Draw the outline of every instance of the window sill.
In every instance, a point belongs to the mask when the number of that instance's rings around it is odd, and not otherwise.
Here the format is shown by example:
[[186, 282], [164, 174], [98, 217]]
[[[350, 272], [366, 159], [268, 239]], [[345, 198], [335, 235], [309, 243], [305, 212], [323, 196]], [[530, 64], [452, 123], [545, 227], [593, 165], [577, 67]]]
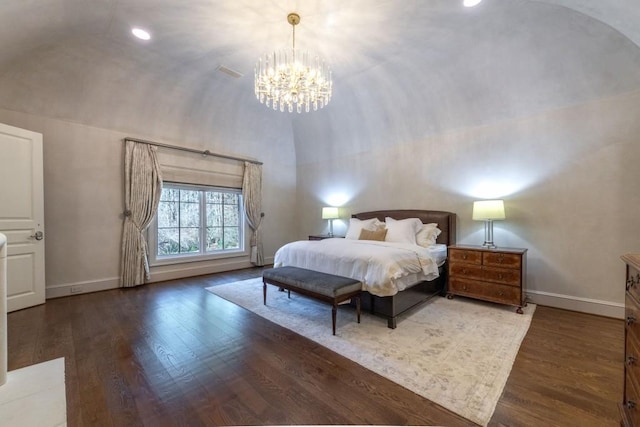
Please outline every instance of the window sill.
[[249, 251], [239, 250], [237, 251], [227, 251], [223, 253], [202, 255], [188, 255], [169, 257], [153, 260], [149, 262], [150, 267], [181, 264], [211, 261], [222, 259], [249, 257]]

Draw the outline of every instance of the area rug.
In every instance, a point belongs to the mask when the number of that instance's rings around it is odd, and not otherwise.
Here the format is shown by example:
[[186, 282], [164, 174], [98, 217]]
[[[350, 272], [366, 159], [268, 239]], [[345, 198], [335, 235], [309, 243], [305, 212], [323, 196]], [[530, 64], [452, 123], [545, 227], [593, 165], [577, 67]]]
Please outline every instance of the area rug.
[[363, 312], [361, 323], [356, 323], [355, 308], [341, 305], [338, 311], [336, 336], [331, 335], [331, 306], [293, 293], [288, 300], [286, 292], [278, 292], [276, 287], [268, 285], [267, 306], [263, 305], [262, 278], [257, 278], [207, 288], [207, 290], [326, 347], [442, 406], [480, 425], [487, 425], [501, 395], [521, 343], [528, 329], [536, 306], [530, 303], [522, 315], [514, 313], [516, 308], [461, 298], [448, 299], [437, 297], [400, 319], [396, 329], [388, 329], [386, 320]]

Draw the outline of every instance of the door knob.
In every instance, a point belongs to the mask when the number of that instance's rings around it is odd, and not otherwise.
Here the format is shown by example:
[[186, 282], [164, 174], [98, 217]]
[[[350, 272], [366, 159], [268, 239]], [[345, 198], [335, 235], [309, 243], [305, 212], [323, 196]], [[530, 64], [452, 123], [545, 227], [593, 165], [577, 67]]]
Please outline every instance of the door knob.
[[30, 236], [32, 238], [34, 238], [39, 241], [40, 239], [41, 241], [44, 237], [43, 232], [41, 231], [36, 231], [35, 234]]

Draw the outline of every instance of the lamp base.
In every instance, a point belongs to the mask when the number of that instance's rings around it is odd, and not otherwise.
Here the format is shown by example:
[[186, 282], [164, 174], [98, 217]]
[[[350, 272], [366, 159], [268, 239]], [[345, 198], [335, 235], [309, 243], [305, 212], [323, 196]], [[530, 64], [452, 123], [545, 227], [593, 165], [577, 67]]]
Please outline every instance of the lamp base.
[[493, 239], [493, 220], [489, 219], [488, 218], [485, 222], [485, 240], [482, 246], [487, 248], [490, 249], [495, 249], [498, 247], [494, 244]]

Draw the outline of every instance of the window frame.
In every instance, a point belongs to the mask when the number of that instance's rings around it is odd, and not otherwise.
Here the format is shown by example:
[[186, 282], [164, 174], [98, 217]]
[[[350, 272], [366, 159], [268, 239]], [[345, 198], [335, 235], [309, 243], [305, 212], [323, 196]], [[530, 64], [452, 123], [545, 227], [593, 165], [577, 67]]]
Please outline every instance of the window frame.
[[[149, 262], [150, 266], [156, 266], [187, 263], [237, 257], [244, 257], [249, 256], [246, 227], [247, 223], [243, 207], [242, 193], [241, 189], [204, 185], [180, 183], [176, 182], [163, 182], [163, 189], [167, 188], [191, 191], [199, 191], [200, 219], [199, 230], [201, 246], [201, 250], [197, 253], [189, 253], [173, 255], [158, 256], [158, 216], [156, 214], [147, 231], [147, 235]], [[206, 198], [205, 194], [207, 191], [238, 194], [239, 198], [239, 235], [240, 249], [224, 249], [207, 252], [202, 251], [204, 243], [206, 240]]]

